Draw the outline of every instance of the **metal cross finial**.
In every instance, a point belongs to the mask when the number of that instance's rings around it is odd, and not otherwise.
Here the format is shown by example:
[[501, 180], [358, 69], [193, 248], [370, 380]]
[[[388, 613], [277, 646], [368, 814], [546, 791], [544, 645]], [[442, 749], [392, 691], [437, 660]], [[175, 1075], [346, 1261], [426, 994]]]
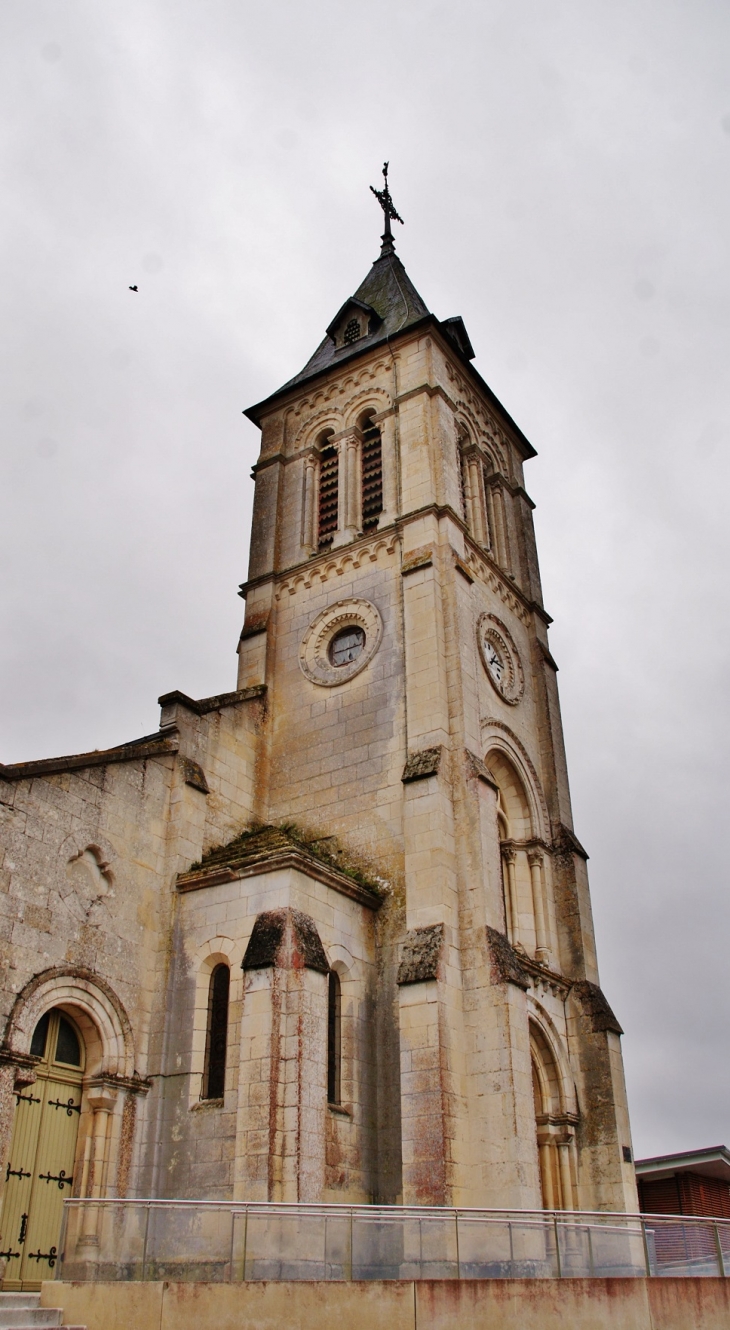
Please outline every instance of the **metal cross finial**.
[[384, 231], [382, 237], [381, 256], [393, 253], [394, 249], [391, 225], [391, 219], [396, 220], [403, 224], [403, 220], [395, 209], [390, 193], [388, 183], [388, 169], [389, 163], [385, 162], [383, 167], [384, 187], [380, 192], [370, 185], [371, 190], [379, 202], [384, 214]]

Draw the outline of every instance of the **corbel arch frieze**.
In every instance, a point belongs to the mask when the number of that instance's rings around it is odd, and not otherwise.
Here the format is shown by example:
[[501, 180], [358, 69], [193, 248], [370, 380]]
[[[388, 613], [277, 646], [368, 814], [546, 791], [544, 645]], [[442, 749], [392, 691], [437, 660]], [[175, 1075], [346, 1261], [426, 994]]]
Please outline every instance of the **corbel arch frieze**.
[[318, 409], [350, 390], [357, 389], [361, 384], [373, 381], [379, 374], [390, 371], [390, 360], [381, 359], [373, 363], [365, 366], [356, 372], [351, 372], [320, 387], [316, 390], [308, 393], [293, 405], [292, 414], [298, 417], [308, 411]]
[[135, 1076], [135, 1054], [133, 1032], [123, 1004], [109, 984], [98, 975], [81, 967], [53, 967], [38, 974], [26, 984], [16, 998], [4, 1032], [3, 1049], [7, 1056], [17, 1053], [24, 1057], [28, 1056], [33, 1033], [38, 1022], [47, 1011], [54, 1007], [65, 1009], [78, 1020], [87, 1039], [87, 1075], [131, 1078]]
[[365, 543], [356, 543], [338, 557], [332, 556], [315, 562], [298, 572], [286, 577], [278, 584], [275, 594], [277, 600], [282, 599], [285, 594], [294, 595], [302, 588], [308, 589], [316, 582], [323, 584], [336, 578], [342, 577], [349, 571], [355, 570], [368, 562], [376, 562], [383, 551], [389, 555], [393, 554], [400, 539], [398, 533], [393, 532], [376, 540]]
[[380, 387], [372, 386], [354, 394], [343, 405], [342, 409], [345, 421], [345, 428], [352, 428], [356, 426], [365, 409], [372, 408], [377, 414], [389, 408], [392, 403], [392, 398], [390, 393]]
[[552, 834], [548, 807], [536, 769], [523, 743], [506, 723], [489, 716], [481, 721], [482, 739], [482, 747], [486, 755], [495, 749], [501, 751], [515, 768], [522, 781], [529, 802], [534, 838], [552, 845]]
[[324, 430], [331, 429], [335, 434], [339, 434], [345, 427], [344, 419], [342, 413], [329, 407], [324, 407], [315, 413], [299, 426], [298, 430], [292, 441], [292, 454], [309, 451], [315, 447], [318, 437]]

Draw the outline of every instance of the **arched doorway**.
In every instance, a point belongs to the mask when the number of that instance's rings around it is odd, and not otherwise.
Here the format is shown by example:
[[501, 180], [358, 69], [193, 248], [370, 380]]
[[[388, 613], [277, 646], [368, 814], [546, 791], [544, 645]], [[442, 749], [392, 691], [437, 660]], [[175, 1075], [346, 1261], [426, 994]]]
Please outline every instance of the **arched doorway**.
[[32, 1037], [30, 1052], [41, 1059], [36, 1068], [36, 1081], [17, 1092], [11, 1147], [7, 1165], [0, 1226], [0, 1255], [6, 1262], [2, 1288], [7, 1291], [38, 1288], [43, 1279], [52, 1278], [61, 1224], [64, 1197], [71, 1194], [80, 1113], [85, 1051], [80, 1031], [70, 1016], [56, 1007], [40, 1018]]

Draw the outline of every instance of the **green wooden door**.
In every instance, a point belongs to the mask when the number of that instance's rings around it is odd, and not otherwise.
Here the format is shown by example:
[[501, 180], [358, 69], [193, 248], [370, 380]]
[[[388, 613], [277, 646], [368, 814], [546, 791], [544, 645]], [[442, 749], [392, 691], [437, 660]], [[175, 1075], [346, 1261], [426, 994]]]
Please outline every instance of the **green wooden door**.
[[30, 1050], [43, 1057], [37, 1068], [37, 1082], [17, 1094], [13, 1132], [0, 1220], [0, 1255], [7, 1260], [2, 1288], [9, 1291], [39, 1287], [41, 1281], [53, 1276], [60, 1231], [64, 1196], [71, 1194], [80, 1111], [83, 1064], [83, 1045], [77, 1029], [65, 1014], [55, 1010], [43, 1017], [34, 1034]]

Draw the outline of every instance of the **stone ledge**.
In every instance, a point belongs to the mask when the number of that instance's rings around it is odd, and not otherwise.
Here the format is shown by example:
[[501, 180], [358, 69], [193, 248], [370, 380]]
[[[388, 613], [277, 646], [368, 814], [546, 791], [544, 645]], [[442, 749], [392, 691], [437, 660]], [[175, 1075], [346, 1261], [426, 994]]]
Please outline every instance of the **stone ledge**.
[[256, 918], [241, 966], [244, 971], [273, 967], [280, 968], [306, 968], [327, 975], [330, 968], [314, 919], [293, 907], [261, 912]]
[[440, 960], [444, 937], [444, 924], [440, 923], [411, 930], [407, 933], [403, 946], [398, 972], [397, 983], [401, 986], [437, 979]]
[[522, 958], [511, 945], [506, 935], [487, 925], [486, 930], [491, 962], [492, 978], [493, 983], [510, 983], [526, 991], [531, 985], [531, 979], [527, 969], [522, 962]]
[[584, 1014], [591, 1022], [591, 1026], [594, 1033], [610, 1031], [622, 1036], [623, 1031], [605, 996], [599, 986], [584, 979], [573, 984], [571, 991], [576, 997], [581, 1005]]
[[401, 568], [401, 574], [405, 576], [420, 569], [432, 566], [433, 562], [433, 551], [430, 545], [413, 550], [409, 554], [404, 556]]
[[120, 762], [124, 762], [177, 753], [179, 747], [177, 739], [165, 734], [160, 734], [105, 750], [94, 750], [90, 752], [9, 765], [0, 764], [0, 780], [10, 782]]
[[180, 705], [196, 714], [201, 716], [210, 712], [262, 697], [267, 692], [266, 685], [260, 684], [248, 688], [196, 700], [177, 690], [160, 696], [157, 703], [162, 707], [168, 707], [174, 705]]
[[337, 847], [328, 853], [316, 847], [335, 838], [306, 841], [295, 837], [291, 828], [268, 826], [251, 829], [224, 846], [208, 852], [201, 862], [178, 876], [177, 889], [182, 892], [201, 889], [223, 883], [291, 868], [302, 872], [372, 910], [380, 909], [384, 892], [378, 883], [367, 879], [366, 874], [348, 861], [346, 852], [341, 852], [342, 868], [336, 864]]
[[401, 779], [404, 784], [429, 777], [438, 773], [442, 756], [443, 748], [439, 746], [425, 749], [409, 754], [403, 772]]

